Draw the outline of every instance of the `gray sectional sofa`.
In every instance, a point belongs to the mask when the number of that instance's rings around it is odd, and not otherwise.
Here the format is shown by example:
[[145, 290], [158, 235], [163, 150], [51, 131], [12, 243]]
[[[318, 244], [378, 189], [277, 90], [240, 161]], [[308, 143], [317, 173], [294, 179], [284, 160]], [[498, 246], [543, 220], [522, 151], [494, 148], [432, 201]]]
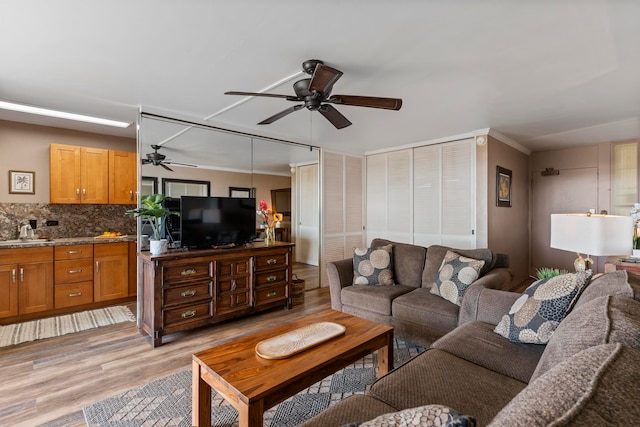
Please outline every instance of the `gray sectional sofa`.
[[[403, 414], [412, 412], [428, 413], [437, 404], [474, 418], [478, 426], [623, 426], [638, 425], [640, 417], [640, 310], [638, 278], [622, 270], [592, 278], [572, 300], [573, 307], [559, 323], [546, 344], [526, 344], [515, 342], [495, 332], [495, 328], [524, 295], [484, 288], [472, 299], [464, 299], [459, 326], [435, 342], [424, 352], [376, 381], [364, 394], [354, 395], [331, 407], [307, 422], [303, 426], [396, 425]], [[429, 423], [425, 415], [417, 425], [446, 425]], [[451, 425], [474, 425], [460, 422]]]
[[[354, 267], [353, 258], [327, 263], [327, 270], [330, 289], [331, 305], [333, 309], [393, 326], [396, 337], [419, 345], [428, 346], [434, 341], [455, 328], [465, 319], [474, 316], [476, 311], [476, 302], [481, 290], [486, 288], [499, 289], [508, 289], [511, 284], [511, 274], [508, 268], [508, 256], [504, 254], [497, 254], [489, 249], [474, 249], [470, 250], [456, 249], [435, 245], [428, 247], [390, 241], [383, 239], [373, 239], [370, 248], [376, 248], [392, 245], [392, 253], [395, 285], [353, 285], [354, 277]], [[461, 255], [484, 261], [479, 278], [469, 286], [463, 296], [464, 303], [460, 306], [430, 292], [447, 250], [452, 250]]]

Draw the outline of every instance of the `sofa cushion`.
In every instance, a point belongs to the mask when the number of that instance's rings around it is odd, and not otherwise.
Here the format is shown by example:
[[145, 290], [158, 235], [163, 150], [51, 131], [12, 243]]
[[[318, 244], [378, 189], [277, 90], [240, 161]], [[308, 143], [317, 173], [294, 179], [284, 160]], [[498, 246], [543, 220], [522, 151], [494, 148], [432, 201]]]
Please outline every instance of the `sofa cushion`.
[[628, 282], [628, 276], [626, 271], [620, 270], [599, 276], [591, 281], [579, 297], [575, 305], [576, 307], [582, 304], [603, 296], [617, 294], [625, 295], [629, 297], [633, 297], [633, 291]]
[[390, 244], [394, 245], [393, 246], [394, 279], [396, 283], [403, 285], [415, 287], [420, 287], [422, 282], [422, 275], [424, 268], [427, 248], [420, 246], [411, 244], [394, 242], [384, 239], [373, 239], [370, 246], [374, 248]]
[[394, 318], [399, 320], [408, 321], [418, 324], [424, 324], [436, 329], [447, 331], [454, 329], [458, 323], [459, 306], [444, 300], [440, 297], [431, 293], [428, 289], [420, 288], [411, 291], [394, 299], [391, 306], [391, 312]]
[[394, 272], [393, 263], [393, 250], [391, 244], [374, 248], [355, 248], [353, 257], [354, 269], [353, 285], [394, 285], [393, 272]]
[[430, 348], [372, 384], [368, 394], [400, 410], [431, 404], [441, 404], [476, 418], [478, 425], [485, 425], [514, 397], [527, 385], [524, 383], [482, 367], [438, 349]]
[[496, 327], [495, 332], [515, 342], [542, 344], [547, 343], [558, 325], [564, 318], [572, 307], [572, 303], [586, 285], [592, 273], [590, 270], [565, 274], [537, 281], [528, 287], [523, 294], [513, 305], [508, 314], [504, 315]]
[[488, 323], [475, 321], [462, 324], [432, 344], [432, 348], [437, 348], [491, 370], [518, 380], [527, 383], [530, 379], [537, 366], [544, 349], [543, 345], [515, 343], [493, 332], [494, 325]]
[[300, 425], [300, 427], [322, 427], [333, 426], [354, 425], [369, 420], [383, 414], [392, 412], [397, 410], [397, 409], [373, 397], [361, 394], [354, 394], [329, 407], [314, 417]]
[[640, 384], [640, 351], [618, 344], [603, 344], [585, 350], [557, 365], [534, 381], [501, 410], [489, 425], [493, 427], [506, 426], [513, 427], [524, 426], [529, 427], [555, 425], [570, 426], [622, 426], [637, 425], [640, 415], [638, 384]]
[[623, 295], [613, 295], [598, 298], [582, 304], [574, 309], [560, 324], [546, 347], [539, 363], [532, 377], [532, 381], [562, 361], [585, 349], [596, 345], [610, 343], [621, 343], [640, 350], [640, 302], [634, 300]]
[[479, 277], [479, 273], [484, 265], [485, 261], [465, 257], [453, 251], [448, 250], [446, 253], [439, 270], [437, 276], [431, 289], [431, 293], [435, 294], [459, 306], [461, 305], [462, 298], [467, 288]]
[[465, 257], [471, 258], [484, 261], [485, 263], [480, 272], [480, 276], [491, 270], [494, 266], [497, 259], [496, 255], [489, 248], [473, 249], [458, 249], [437, 245], [431, 245], [427, 251], [425, 265], [422, 274], [422, 287], [430, 289], [435, 281], [447, 251], [451, 250]]
[[370, 421], [359, 424], [349, 424], [348, 427], [411, 427], [415, 426], [424, 427], [476, 427], [476, 419], [468, 415], [463, 415], [452, 409], [442, 405], [432, 404], [403, 410], [382, 415]]
[[355, 285], [345, 287], [341, 291], [341, 300], [343, 305], [349, 305], [367, 309], [368, 310], [380, 314], [390, 316], [392, 312], [391, 306], [395, 298], [399, 296], [415, 290], [415, 288], [408, 286], [396, 285], [361, 286]]

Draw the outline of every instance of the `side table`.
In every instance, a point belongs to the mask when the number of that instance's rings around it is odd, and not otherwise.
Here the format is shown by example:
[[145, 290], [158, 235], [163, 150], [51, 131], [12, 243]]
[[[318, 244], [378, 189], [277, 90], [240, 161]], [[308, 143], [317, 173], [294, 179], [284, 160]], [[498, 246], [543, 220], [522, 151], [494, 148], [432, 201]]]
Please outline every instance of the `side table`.
[[619, 255], [614, 257], [608, 257], [604, 266], [604, 272], [606, 273], [613, 272], [617, 270], [625, 270], [632, 273], [640, 274], [640, 263], [640, 259], [638, 259], [639, 262], [629, 262], [621, 261], [622, 258]]

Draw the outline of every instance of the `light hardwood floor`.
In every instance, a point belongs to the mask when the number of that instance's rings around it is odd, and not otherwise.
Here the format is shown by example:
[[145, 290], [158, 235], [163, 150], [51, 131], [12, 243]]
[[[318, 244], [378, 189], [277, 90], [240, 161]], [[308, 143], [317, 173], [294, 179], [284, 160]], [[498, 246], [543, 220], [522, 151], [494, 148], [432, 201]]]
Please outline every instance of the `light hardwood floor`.
[[277, 309], [184, 333], [175, 334], [167, 337], [164, 345], [152, 350], [147, 340], [138, 331], [134, 323], [123, 323], [55, 338], [26, 343], [11, 347], [0, 348], [0, 426], [85, 426], [82, 407], [191, 366], [191, 354], [221, 343], [330, 308], [329, 288], [319, 288], [305, 292], [305, 302], [289, 310]]

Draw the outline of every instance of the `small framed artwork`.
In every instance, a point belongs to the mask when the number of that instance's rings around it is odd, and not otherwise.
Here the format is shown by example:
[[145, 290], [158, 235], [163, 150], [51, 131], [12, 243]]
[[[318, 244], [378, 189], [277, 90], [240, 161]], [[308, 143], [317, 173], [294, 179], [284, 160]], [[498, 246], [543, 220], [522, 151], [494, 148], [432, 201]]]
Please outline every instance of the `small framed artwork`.
[[496, 174], [496, 206], [501, 207], [512, 207], [512, 171], [501, 167], [497, 165]]
[[255, 188], [233, 187], [229, 187], [229, 197], [238, 198], [246, 198], [255, 197]]
[[9, 194], [35, 194], [35, 172], [27, 171], [19, 171], [9, 170]]

